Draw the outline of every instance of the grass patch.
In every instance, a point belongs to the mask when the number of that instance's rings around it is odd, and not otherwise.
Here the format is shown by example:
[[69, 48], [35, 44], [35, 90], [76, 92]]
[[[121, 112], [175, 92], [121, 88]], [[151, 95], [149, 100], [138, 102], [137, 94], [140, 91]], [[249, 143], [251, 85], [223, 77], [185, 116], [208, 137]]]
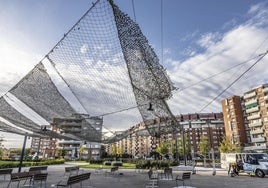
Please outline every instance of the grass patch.
[[[79, 165], [80, 167], [85, 168], [96, 169], [100, 168], [105, 169], [109, 169], [113, 166], [109, 166], [97, 164], [89, 164], [87, 165]], [[121, 169], [134, 169], [136, 168], [136, 164], [128, 163], [123, 163], [123, 166], [118, 167]]]

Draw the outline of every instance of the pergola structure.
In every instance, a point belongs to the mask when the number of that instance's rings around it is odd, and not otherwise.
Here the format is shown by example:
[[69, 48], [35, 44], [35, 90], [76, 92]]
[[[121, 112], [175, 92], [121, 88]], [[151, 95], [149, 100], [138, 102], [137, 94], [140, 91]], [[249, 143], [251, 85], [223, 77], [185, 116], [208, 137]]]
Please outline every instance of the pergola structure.
[[[115, 142], [129, 135], [129, 131], [123, 131], [114, 135], [110, 138], [101, 137], [101, 130], [94, 128], [94, 119], [88, 122], [88, 117], [98, 117], [107, 122], [122, 126], [128, 126], [126, 120], [133, 122], [145, 122], [145, 129], [139, 133], [158, 137], [162, 134], [173, 132], [181, 128], [171, 112], [166, 102], [172, 95], [173, 85], [169, 79], [165, 70], [160, 63], [153, 49], [148, 43], [139, 26], [117, 7], [112, 0], [97, 0], [92, 6], [35, 67], [0, 99], [0, 131], [45, 138], [50, 137], [64, 139], [80, 140], [104, 142]], [[63, 120], [72, 118], [77, 124], [76, 128], [71, 130]], [[51, 125], [57, 127], [57, 131], [50, 129]]]

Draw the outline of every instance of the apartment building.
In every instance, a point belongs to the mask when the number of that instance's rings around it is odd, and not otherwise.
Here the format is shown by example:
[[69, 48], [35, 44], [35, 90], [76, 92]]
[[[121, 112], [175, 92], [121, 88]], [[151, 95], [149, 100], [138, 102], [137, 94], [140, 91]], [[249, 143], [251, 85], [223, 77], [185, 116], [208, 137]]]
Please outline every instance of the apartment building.
[[[84, 159], [100, 159], [101, 150], [101, 143], [97, 142], [87, 142], [85, 139], [91, 135], [91, 131], [93, 128], [95, 133], [94, 137], [101, 138], [102, 127], [103, 119], [99, 117], [91, 117], [82, 118], [77, 115], [77, 116], [65, 118], [54, 118], [54, 121], [49, 127], [51, 130], [59, 133], [72, 134], [74, 135], [79, 134], [86, 138], [83, 140], [68, 140], [52, 138], [33, 138], [31, 144], [31, 152], [40, 158], [46, 158], [63, 157], [67, 159], [83, 158]], [[83, 147], [83, 153], [80, 152], [80, 147]]]
[[246, 110], [247, 119], [249, 124], [251, 140], [252, 145], [244, 149], [251, 150], [263, 150], [267, 149], [268, 145], [268, 84], [264, 84], [256, 87], [251, 90], [244, 93], [245, 106]]
[[[142, 122], [130, 128], [130, 135], [126, 138], [115, 143], [108, 144], [106, 147], [106, 151], [110, 154], [114, 154], [113, 148], [117, 148], [122, 153], [127, 153], [137, 157], [142, 157], [149, 156], [151, 152], [155, 150], [157, 146], [160, 142], [173, 141], [175, 144], [175, 140], [181, 138], [184, 134], [191, 147], [191, 151], [195, 154], [199, 154], [199, 145], [202, 135], [208, 136], [210, 147], [214, 149], [216, 156], [218, 153], [218, 149], [221, 142], [224, 136], [224, 130], [223, 113], [200, 113], [198, 114], [185, 114], [176, 116], [177, 120], [179, 121], [182, 128], [180, 131], [174, 132], [167, 134], [163, 134], [158, 138], [149, 135], [145, 128], [145, 124]], [[151, 122], [157, 122], [156, 120]]]
[[226, 137], [231, 138], [233, 144], [242, 147], [247, 146], [250, 141], [249, 130], [246, 117], [243, 98], [239, 96], [231, 96], [231, 97], [224, 99], [221, 101], [222, 105], [222, 109], [224, 122], [225, 132]]

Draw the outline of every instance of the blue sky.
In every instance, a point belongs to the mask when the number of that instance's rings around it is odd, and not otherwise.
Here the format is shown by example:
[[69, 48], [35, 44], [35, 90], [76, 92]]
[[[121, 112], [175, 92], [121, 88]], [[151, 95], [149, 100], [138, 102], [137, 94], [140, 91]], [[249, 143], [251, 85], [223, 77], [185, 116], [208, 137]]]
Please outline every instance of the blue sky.
[[[251, 57], [264, 52], [268, 49], [268, 1], [252, 0], [228, 0], [224, 1], [216, 0], [206, 0], [202, 1], [192, 0], [163, 0], [162, 13], [163, 23], [163, 49], [161, 45], [161, 0], [134, 0], [136, 20], [160, 59], [163, 66], [167, 68], [168, 73], [175, 86], [182, 89], [191, 84], [247, 60]], [[34, 67], [90, 7], [93, 0], [49, 0], [45, 1], [25, 0], [14, 0], [12, 1], [0, 1], [0, 79], [0, 94], [3, 95]], [[174, 114], [199, 112], [207, 103], [244, 71], [251, 64], [247, 64], [196, 86], [182, 91], [175, 91], [172, 99], [168, 101]], [[241, 95], [246, 91], [258, 85], [268, 82], [267, 73], [267, 57], [264, 59], [222, 96], [202, 112], [221, 112], [220, 100], [231, 95]], [[132, 0], [114, 0], [121, 10], [134, 19]], [[16, 143], [19, 137], [15, 137], [2, 133], [6, 139], [10, 139], [8, 144], [12, 147], [12, 143]], [[163, 50], [164, 54], [162, 62], [161, 51]]]

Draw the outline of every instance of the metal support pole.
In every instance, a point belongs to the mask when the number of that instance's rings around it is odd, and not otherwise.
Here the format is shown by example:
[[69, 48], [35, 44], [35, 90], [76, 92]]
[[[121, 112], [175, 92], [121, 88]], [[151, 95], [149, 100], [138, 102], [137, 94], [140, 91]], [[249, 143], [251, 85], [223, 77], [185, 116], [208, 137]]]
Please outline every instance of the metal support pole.
[[37, 159], [39, 159], [40, 148], [41, 140], [41, 136], [39, 139], [37, 153]]
[[185, 143], [184, 130], [183, 126], [182, 129], [182, 138], [183, 152], [184, 164], [186, 167], [186, 161], [185, 150], [186, 152]]
[[25, 149], [27, 137], [27, 134], [25, 134], [24, 139], [23, 145], [20, 158], [18, 172], [21, 172], [21, 169], [24, 156]]
[[215, 176], [216, 175], [215, 162], [215, 153], [213, 148], [211, 148], [212, 159], [213, 165], [213, 170], [212, 175]]
[[176, 132], [176, 136], [175, 134], [176, 137], [175, 142], [175, 164], [178, 165], [179, 165], [178, 160], [178, 135]]

